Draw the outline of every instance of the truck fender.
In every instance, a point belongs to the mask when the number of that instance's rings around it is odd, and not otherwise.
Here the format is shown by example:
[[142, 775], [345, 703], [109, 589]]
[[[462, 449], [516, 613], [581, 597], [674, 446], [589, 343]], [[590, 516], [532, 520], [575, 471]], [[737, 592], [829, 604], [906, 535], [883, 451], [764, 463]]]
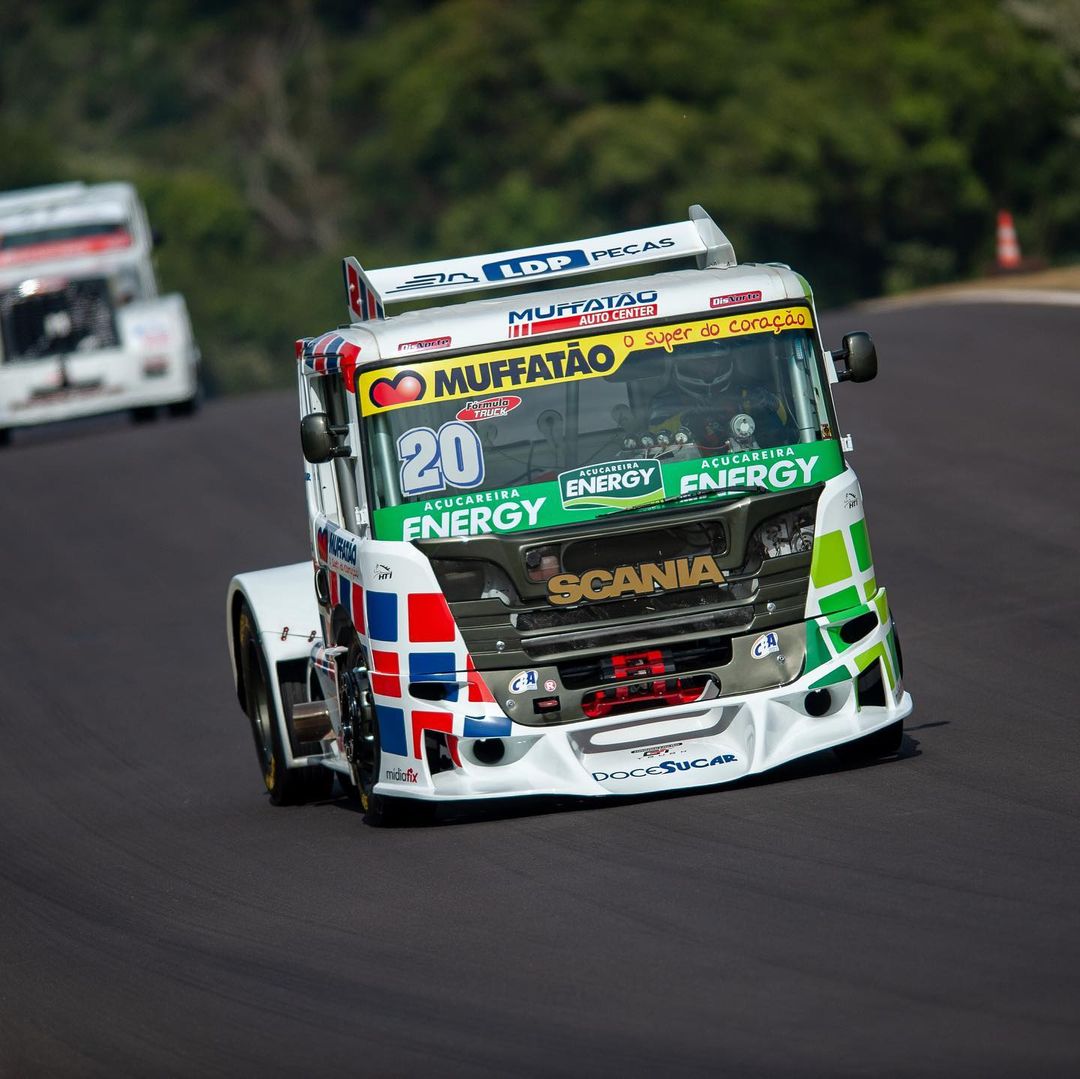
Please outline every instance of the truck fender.
[[239, 703], [244, 709], [246, 702], [239, 648], [239, 623], [241, 610], [246, 604], [255, 623], [269, 679], [276, 718], [281, 727], [282, 743], [290, 766], [294, 763], [284, 717], [278, 674], [280, 664], [296, 660], [308, 665], [314, 647], [322, 643], [322, 630], [313, 582], [313, 566], [309, 561], [292, 565], [239, 574], [230, 581], [227, 594], [226, 612], [229, 653]]

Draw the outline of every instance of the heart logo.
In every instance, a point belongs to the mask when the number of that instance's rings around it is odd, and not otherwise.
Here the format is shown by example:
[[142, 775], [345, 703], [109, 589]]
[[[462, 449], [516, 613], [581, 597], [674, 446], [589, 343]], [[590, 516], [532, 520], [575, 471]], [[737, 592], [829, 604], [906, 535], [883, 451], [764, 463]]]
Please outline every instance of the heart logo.
[[318, 530], [317, 535], [317, 548], [318, 558], [321, 563], [328, 563], [328, 529], [324, 527]]
[[425, 391], [425, 384], [422, 377], [411, 371], [405, 371], [397, 374], [393, 379], [381, 378], [374, 381], [369, 389], [371, 400], [377, 407], [383, 408], [415, 401], [421, 398]]

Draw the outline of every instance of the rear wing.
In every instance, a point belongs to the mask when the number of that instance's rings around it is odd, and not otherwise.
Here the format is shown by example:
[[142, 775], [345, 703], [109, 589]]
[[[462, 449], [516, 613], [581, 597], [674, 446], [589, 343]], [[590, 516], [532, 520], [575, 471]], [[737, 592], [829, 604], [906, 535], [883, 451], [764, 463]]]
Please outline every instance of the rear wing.
[[354, 257], [344, 259], [344, 274], [348, 307], [354, 321], [385, 318], [385, 305], [479, 290], [529, 285], [535, 280], [594, 273], [647, 263], [695, 257], [699, 268], [736, 265], [732, 244], [699, 204], [690, 207], [687, 221], [580, 240], [455, 259], [365, 271]]

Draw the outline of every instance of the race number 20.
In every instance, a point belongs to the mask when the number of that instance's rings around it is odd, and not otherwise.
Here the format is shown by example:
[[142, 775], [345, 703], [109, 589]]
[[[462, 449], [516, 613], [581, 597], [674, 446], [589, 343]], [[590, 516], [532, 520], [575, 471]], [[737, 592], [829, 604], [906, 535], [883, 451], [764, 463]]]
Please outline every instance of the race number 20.
[[448, 485], [460, 488], [475, 488], [484, 480], [484, 462], [480, 438], [470, 426], [461, 421], [451, 421], [444, 424], [437, 431], [426, 427], [413, 428], [400, 436], [397, 443], [398, 454], [401, 461], [400, 486], [402, 495], [413, 495], [443, 490]]

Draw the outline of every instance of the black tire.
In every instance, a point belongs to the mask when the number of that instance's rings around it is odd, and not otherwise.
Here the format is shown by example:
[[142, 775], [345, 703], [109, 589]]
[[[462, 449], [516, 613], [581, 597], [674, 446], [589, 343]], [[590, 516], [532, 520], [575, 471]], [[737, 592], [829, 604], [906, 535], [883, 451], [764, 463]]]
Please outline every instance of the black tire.
[[133, 423], [140, 425], [154, 422], [158, 417], [158, 410], [156, 406], [140, 406], [130, 409], [130, 415]]
[[856, 740], [834, 747], [835, 754], [844, 765], [850, 766], [869, 763], [874, 760], [895, 754], [899, 751], [903, 737], [903, 720], [898, 720], [888, 726]]
[[[298, 804], [328, 798], [333, 785], [333, 772], [321, 766], [289, 769], [285, 763], [287, 758], [282, 747], [280, 728], [275, 715], [267, 672], [254, 621], [248, 608], [244, 607], [240, 613], [237, 631], [244, 687], [245, 711], [251, 722], [256, 751], [265, 786], [274, 805]], [[287, 722], [291, 719], [291, 706], [307, 698], [303, 682], [283, 681], [281, 691]]]
[[11, 430], [8, 428], [0, 428], [0, 448], [4, 447], [10, 444], [11, 438]]
[[368, 824], [377, 827], [394, 827], [423, 822], [430, 812], [428, 804], [376, 794], [373, 789], [381, 772], [381, 749], [378, 720], [367, 675], [364, 669], [364, 654], [355, 636], [350, 646], [339, 682], [339, 704], [341, 716], [352, 724], [354, 791]]
[[197, 395], [181, 401], [170, 403], [167, 407], [169, 416], [173, 418], [183, 418], [192, 416], [198, 411], [199, 405], [199, 399]]

